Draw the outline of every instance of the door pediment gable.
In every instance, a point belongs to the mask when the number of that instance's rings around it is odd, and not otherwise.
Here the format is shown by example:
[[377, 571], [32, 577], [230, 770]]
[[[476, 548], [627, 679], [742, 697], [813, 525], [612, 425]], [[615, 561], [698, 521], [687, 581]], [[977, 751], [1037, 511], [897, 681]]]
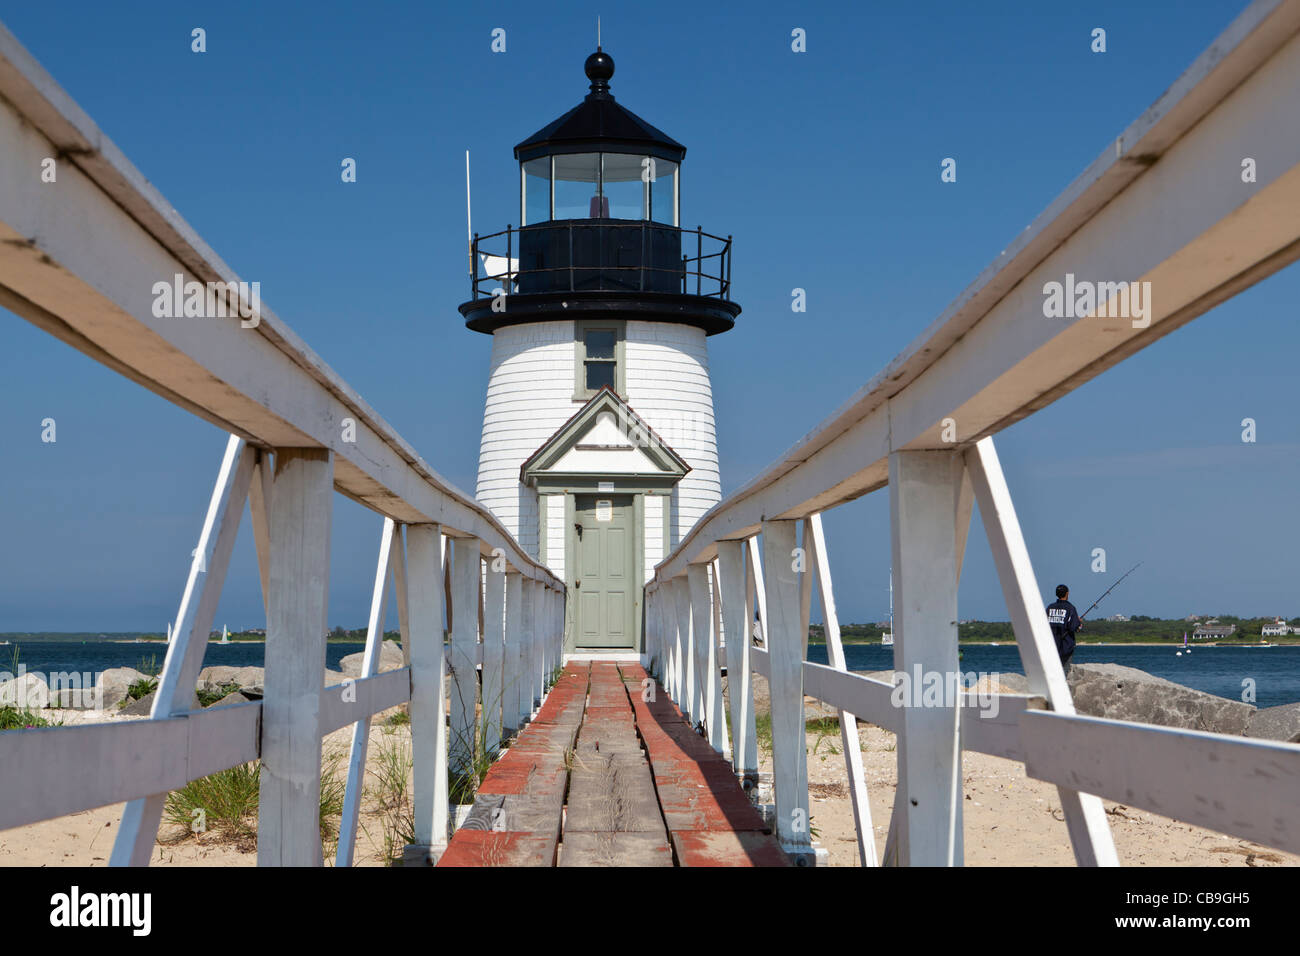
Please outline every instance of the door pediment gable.
[[565, 476], [630, 475], [677, 480], [690, 470], [689, 465], [651, 429], [621, 397], [607, 387], [600, 390], [521, 465], [520, 480], [527, 485], [536, 485], [538, 478]]

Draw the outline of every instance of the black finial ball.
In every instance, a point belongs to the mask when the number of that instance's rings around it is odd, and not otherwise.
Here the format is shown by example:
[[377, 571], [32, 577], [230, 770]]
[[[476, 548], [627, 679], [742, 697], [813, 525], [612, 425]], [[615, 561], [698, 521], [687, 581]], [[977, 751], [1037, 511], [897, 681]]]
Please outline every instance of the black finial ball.
[[609, 80], [613, 77], [615, 67], [613, 59], [608, 53], [598, 50], [587, 58], [584, 69], [587, 77], [592, 81], [592, 89], [607, 88]]

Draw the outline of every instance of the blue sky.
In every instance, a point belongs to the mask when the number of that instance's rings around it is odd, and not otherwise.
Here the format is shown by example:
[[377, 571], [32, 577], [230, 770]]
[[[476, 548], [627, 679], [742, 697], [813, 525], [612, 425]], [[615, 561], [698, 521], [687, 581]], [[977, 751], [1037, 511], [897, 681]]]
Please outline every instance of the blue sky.
[[[490, 340], [465, 330], [454, 306], [466, 298], [463, 150], [473, 153], [475, 228], [486, 233], [518, 221], [517, 174], [510, 147], [581, 100], [599, 12], [618, 100], [689, 147], [683, 170], [683, 223], [735, 236], [734, 289], [744, 311], [734, 331], [710, 340], [724, 492], [742, 484], [814, 426], [912, 340], [1093, 158], [1210, 44], [1244, 3], [961, 3], [748, 5], [743, 16], [690, 3], [478, 5], [174, 3], [8, 5], [2, 21], [226, 261], [448, 479], [473, 492]], [[1044, 593], [1063, 579], [1084, 605], [1136, 560], [1146, 564], [1102, 606], [1110, 613], [1300, 614], [1293, 564], [1300, 527], [1294, 489], [1300, 439], [1295, 409], [1300, 279], [1294, 267], [1271, 278], [997, 437], [998, 446]], [[0, 309], [0, 631], [161, 629], [175, 611], [225, 436]], [[842, 620], [878, 620], [887, 611], [888, 499], [883, 491], [825, 516]], [[381, 519], [336, 497], [330, 623], [360, 627], [365, 616]], [[962, 617], [1007, 618], [982, 532], [974, 525], [958, 604]], [[234, 627], [263, 623], [251, 537], [243, 530], [216, 622]], [[341, 158], [357, 158], [358, 183], [340, 183]], [[1090, 573], [1092, 548], [1107, 548], [1108, 574]], [[940, 183], [939, 162], [956, 157], [958, 182]], [[40, 442], [42, 418], [57, 419], [58, 443]], [[208, 53], [190, 52], [191, 28], [206, 29]], [[1107, 53], [1090, 52], [1090, 31], [1107, 29]], [[792, 288], [807, 289], [807, 313], [790, 311]], [[1258, 442], [1242, 444], [1240, 421], [1258, 421]], [[790, 51], [793, 28], [807, 31], [807, 53]], [[506, 53], [491, 53], [491, 31], [506, 29]]]

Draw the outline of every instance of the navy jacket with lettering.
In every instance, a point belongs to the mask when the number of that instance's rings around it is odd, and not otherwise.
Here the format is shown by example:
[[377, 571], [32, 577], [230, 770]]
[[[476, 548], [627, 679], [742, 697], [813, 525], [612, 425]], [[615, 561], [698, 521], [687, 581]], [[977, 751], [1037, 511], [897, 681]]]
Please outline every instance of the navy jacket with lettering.
[[1075, 634], [1081, 626], [1081, 620], [1074, 605], [1068, 601], [1058, 599], [1046, 608], [1046, 611], [1051, 629], [1059, 654], [1063, 657], [1071, 653], [1075, 647]]

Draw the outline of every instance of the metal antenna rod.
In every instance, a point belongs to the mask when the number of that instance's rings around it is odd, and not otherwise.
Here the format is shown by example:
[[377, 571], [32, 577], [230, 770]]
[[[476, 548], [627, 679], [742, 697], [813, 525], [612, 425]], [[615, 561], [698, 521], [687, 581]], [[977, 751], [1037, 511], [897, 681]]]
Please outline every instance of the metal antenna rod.
[[597, 50], [600, 51], [601, 49], [601, 33], [600, 18], [598, 14], [598, 39]]

